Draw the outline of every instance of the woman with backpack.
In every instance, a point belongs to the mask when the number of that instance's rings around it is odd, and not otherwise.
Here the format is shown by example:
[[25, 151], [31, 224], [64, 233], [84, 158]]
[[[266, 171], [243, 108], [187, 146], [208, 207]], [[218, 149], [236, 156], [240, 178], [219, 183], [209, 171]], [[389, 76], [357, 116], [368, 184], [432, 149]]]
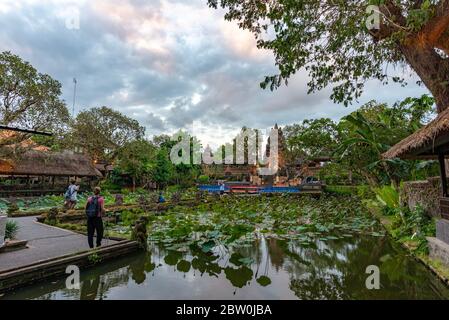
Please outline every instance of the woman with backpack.
[[86, 205], [87, 225], [88, 239], [88, 243], [90, 248], [94, 248], [93, 238], [96, 231], [96, 246], [101, 247], [104, 229], [103, 224], [102, 217], [105, 212], [104, 203], [104, 198], [100, 195], [101, 189], [97, 186], [94, 190], [94, 195], [88, 198]]

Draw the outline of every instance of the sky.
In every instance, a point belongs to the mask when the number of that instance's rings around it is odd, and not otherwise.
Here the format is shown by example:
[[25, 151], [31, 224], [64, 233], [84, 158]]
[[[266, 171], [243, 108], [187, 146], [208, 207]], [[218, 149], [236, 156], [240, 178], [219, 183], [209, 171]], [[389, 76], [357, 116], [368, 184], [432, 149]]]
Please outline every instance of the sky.
[[239, 29], [236, 23], [223, 20], [224, 11], [209, 8], [205, 0], [0, 0], [0, 51], [10, 51], [28, 61], [41, 72], [49, 74], [63, 84], [63, 98], [72, 111], [74, 78], [78, 79], [75, 113], [93, 107], [108, 106], [137, 120], [144, 126], [149, 137], [163, 133], [170, 134], [182, 129], [196, 135], [204, 143], [215, 147], [222, 143], [230, 141], [243, 126], [265, 130], [277, 123], [282, 126], [307, 119], [325, 117], [337, 120], [372, 99], [382, 102], [393, 103], [407, 96], [418, 96], [427, 92], [425, 88], [416, 86], [414, 78], [409, 79], [410, 86], [403, 88], [398, 85], [381, 86], [377, 81], [369, 82], [361, 99], [350, 108], [330, 101], [331, 88], [313, 94], [307, 95], [307, 73], [301, 70], [289, 81], [289, 85], [274, 91], [260, 89], [259, 85], [266, 75], [277, 74], [272, 53], [257, 49], [254, 37], [249, 32]]

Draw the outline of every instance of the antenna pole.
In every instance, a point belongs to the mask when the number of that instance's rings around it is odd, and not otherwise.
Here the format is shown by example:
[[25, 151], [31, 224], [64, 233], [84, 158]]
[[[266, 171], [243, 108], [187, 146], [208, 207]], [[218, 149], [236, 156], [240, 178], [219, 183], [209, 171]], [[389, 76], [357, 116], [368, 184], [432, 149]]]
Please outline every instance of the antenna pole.
[[73, 100], [72, 113], [72, 117], [76, 116], [75, 115], [75, 110], [76, 96], [77, 82], [76, 78], [73, 79], [74, 85], [74, 91]]

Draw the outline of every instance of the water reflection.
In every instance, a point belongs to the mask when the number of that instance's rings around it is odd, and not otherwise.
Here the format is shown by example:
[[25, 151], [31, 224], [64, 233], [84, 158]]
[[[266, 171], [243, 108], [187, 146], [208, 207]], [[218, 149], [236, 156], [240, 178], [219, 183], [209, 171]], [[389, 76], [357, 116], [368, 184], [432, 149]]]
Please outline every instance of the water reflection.
[[[421, 265], [393, 246], [387, 238], [356, 237], [348, 239], [329, 241], [317, 241], [310, 245], [262, 238], [231, 253], [218, 246], [213, 252], [206, 253], [198, 248], [191, 248], [185, 252], [169, 251], [158, 245], [150, 246], [148, 253], [130, 256], [95, 268], [82, 273], [81, 290], [68, 290], [64, 288], [64, 280], [33, 286], [6, 296], [3, 299], [81, 299], [85, 300], [100, 299], [422, 299], [449, 298], [449, 289]], [[364, 286], [367, 276], [365, 272], [367, 265], [378, 265], [381, 271], [381, 290], [369, 290]]]

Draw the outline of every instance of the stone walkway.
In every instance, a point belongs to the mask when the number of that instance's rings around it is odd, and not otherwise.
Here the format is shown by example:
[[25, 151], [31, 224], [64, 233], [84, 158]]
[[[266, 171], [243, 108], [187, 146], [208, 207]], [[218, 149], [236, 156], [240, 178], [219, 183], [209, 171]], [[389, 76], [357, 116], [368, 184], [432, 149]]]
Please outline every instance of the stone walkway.
[[[15, 218], [11, 219], [18, 222], [20, 228], [16, 237], [19, 240], [28, 240], [28, 248], [22, 250], [4, 253], [0, 253], [0, 272], [9, 269], [23, 266], [40, 261], [82, 251], [89, 249], [86, 236], [70, 231], [50, 226], [36, 222], [36, 217], [24, 217], [22, 218]], [[111, 245], [117, 241], [103, 239], [103, 246]]]

